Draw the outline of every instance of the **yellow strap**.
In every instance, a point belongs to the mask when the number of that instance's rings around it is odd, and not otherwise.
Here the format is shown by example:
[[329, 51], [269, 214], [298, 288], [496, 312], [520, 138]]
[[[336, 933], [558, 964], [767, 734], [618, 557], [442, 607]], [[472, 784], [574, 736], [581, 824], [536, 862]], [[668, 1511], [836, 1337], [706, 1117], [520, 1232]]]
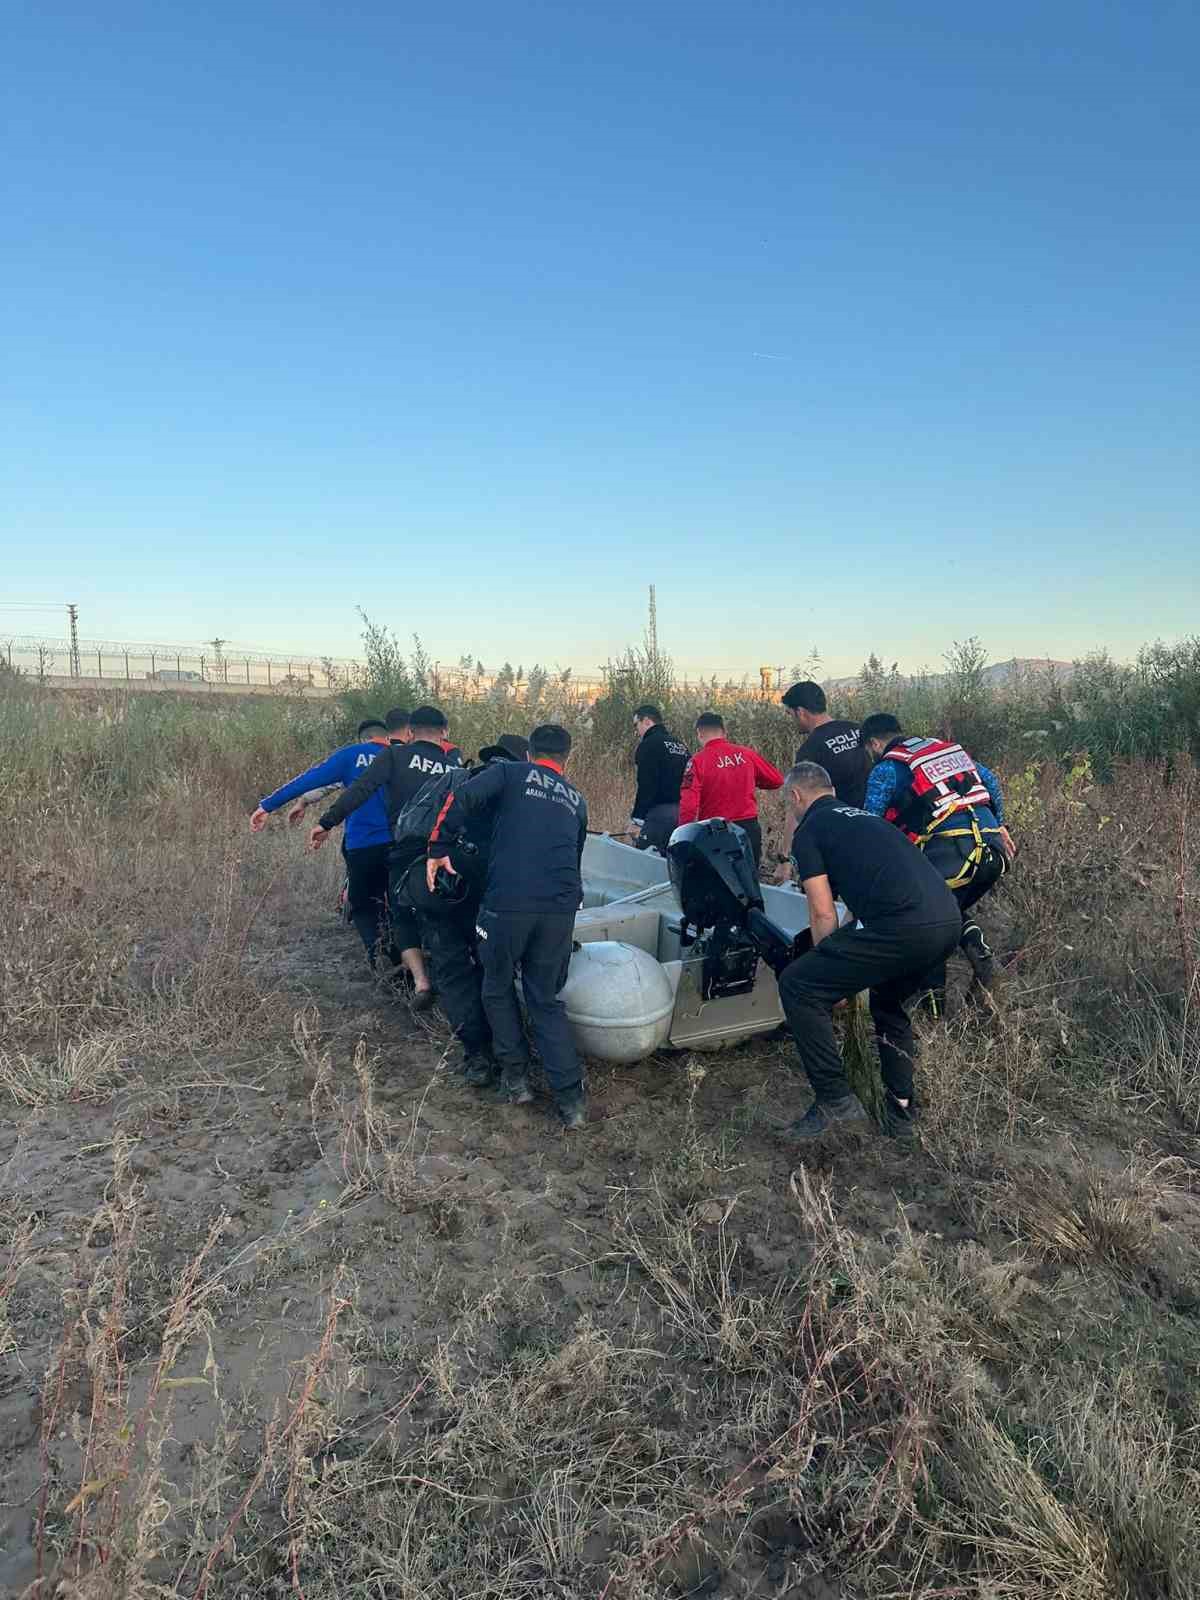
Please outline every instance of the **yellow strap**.
[[[937, 838], [968, 837], [974, 838], [974, 847], [963, 861], [955, 876], [946, 881], [949, 888], [954, 889], [965, 886], [971, 882], [983, 859], [984, 852], [987, 846], [973, 807], [969, 809], [970, 827], [954, 829], [936, 829], [916, 840], [918, 847], [923, 849], [936, 832]], [[989, 828], [988, 832], [999, 832]]]

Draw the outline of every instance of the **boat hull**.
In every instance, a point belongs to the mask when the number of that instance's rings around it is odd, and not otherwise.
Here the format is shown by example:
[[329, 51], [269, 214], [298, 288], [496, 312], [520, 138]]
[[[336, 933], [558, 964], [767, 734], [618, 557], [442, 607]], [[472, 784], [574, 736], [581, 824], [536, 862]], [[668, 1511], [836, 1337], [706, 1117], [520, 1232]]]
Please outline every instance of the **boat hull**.
[[[675, 998], [665, 1045], [674, 1049], [715, 1049], [776, 1030], [784, 1020], [774, 975], [760, 960], [752, 988], [747, 994], [704, 1000], [702, 992], [703, 959], [689, 955], [680, 938], [681, 908], [669, 878], [666, 859], [654, 852], [636, 850], [605, 835], [589, 836], [583, 857], [584, 905], [575, 920], [575, 939], [581, 945], [596, 941], [633, 947], [650, 955], [663, 969]], [[794, 889], [763, 886], [766, 914], [791, 937], [808, 929], [807, 899]], [[599, 1034], [594, 1024], [596, 993], [594, 984], [588, 1002], [593, 1025], [585, 1029], [582, 1013], [572, 1021], [580, 1047], [594, 1055]], [[571, 1018], [571, 991], [576, 965], [563, 995]], [[612, 1007], [617, 1015], [626, 998], [613, 994]], [[639, 1025], [641, 1018], [628, 1018], [631, 1031]]]

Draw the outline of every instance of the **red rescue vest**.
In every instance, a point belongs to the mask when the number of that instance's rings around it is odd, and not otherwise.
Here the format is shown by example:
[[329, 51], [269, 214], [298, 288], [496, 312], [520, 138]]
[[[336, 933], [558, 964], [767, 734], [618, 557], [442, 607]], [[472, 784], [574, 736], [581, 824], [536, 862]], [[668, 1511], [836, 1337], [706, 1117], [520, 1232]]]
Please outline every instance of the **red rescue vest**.
[[935, 830], [956, 813], [991, 804], [989, 793], [970, 757], [959, 744], [932, 738], [903, 738], [888, 749], [882, 758], [906, 767], [912, 773], [912, 783], [897, 804], [887, 808], [885, 818], [901, 828], [915, 845], [923, 846]]

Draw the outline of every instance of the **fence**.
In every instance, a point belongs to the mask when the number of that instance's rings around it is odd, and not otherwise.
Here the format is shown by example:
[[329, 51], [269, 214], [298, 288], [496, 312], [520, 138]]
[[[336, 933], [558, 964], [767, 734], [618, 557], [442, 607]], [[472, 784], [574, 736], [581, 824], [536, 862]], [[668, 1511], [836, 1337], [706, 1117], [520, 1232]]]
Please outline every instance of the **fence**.
[[[249, 651], [199, 649], [195, 646], [79, 640], [76, 659], [68, 639], [24, 636], [0, 637], [0, 659], [33, 679], [51, 684], [110, 685], [129, 689], [303, 695], [318, 698], [335, 694], [354, 682], [362, 666], [356, 659]], [[497, 674], [445, 668], [436, 663], [430, 669], [430, 693], [468, 700], [486, 697], [498, 684]], [[556, 676], [554, 681], [579, 698], [593, 698], [603, 691], [603, 677]], [[527, 684], [499, 680], [513, 700], [522, 700]]]
[[[75, 659], [69, 639], [0, 635], [0, 659], [34, 679], [52, 684], [109, 685], [134, 689], [327, 697], [354, 683], [362, 664], [351, 658], [162, 644], [79, 640]], [[445, 668], [436, 662], [430, 667], [429, 685], [432, 696], [468, 700], [484, 698], [500, 687], [507, 698], [520, 702], [525, 698], [528, 682], [459, 667]], [[690, 681], [711, 687], [715, 700], [751, 695], [773, 698], [780, 684], [769, 684], [765, 668], [738, 681], [726, 674], [699, 674]], [[594, 699], [606, 690], [604, 675], [571, 672], [551, 674], [550, 680], [559, 694], [582, 701]], [[681, 687], [687, 688], [690, 676], [679, 673]]]
[[164, 645], [129, 644], [89, 640], [79, 640], [77, 656], [74, 660], [69, 640], [15, 637], [0, 640], [0, 649], [7, 664], [37, 679], [59, 682], [68, 681], [108, 682], [134, 687], [216, 688], [248, 692], [333, 693], [350, 679], [356, 666], [352, 661], [324, 657], [274, 656], [256, 652], [234, 653]]

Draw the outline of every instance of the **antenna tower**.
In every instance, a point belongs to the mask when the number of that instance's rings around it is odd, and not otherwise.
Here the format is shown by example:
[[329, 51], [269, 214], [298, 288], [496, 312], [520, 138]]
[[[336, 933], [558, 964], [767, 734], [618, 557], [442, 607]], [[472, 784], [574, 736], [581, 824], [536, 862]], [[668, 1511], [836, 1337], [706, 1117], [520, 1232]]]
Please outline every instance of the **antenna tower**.
[[658, 655], [658, 646], [656, 600], [656, 592], [655, 587], [652, 583], [649, 587], [649, 609], [647, 635], [648, 648], [652, 658], [657, 661]]
[[76, 678], [81, 677], [81, 667], [78, 634], [78, 604], [68, 604], [67, 608], [69, 623], [69, 669], [71, 677]]

